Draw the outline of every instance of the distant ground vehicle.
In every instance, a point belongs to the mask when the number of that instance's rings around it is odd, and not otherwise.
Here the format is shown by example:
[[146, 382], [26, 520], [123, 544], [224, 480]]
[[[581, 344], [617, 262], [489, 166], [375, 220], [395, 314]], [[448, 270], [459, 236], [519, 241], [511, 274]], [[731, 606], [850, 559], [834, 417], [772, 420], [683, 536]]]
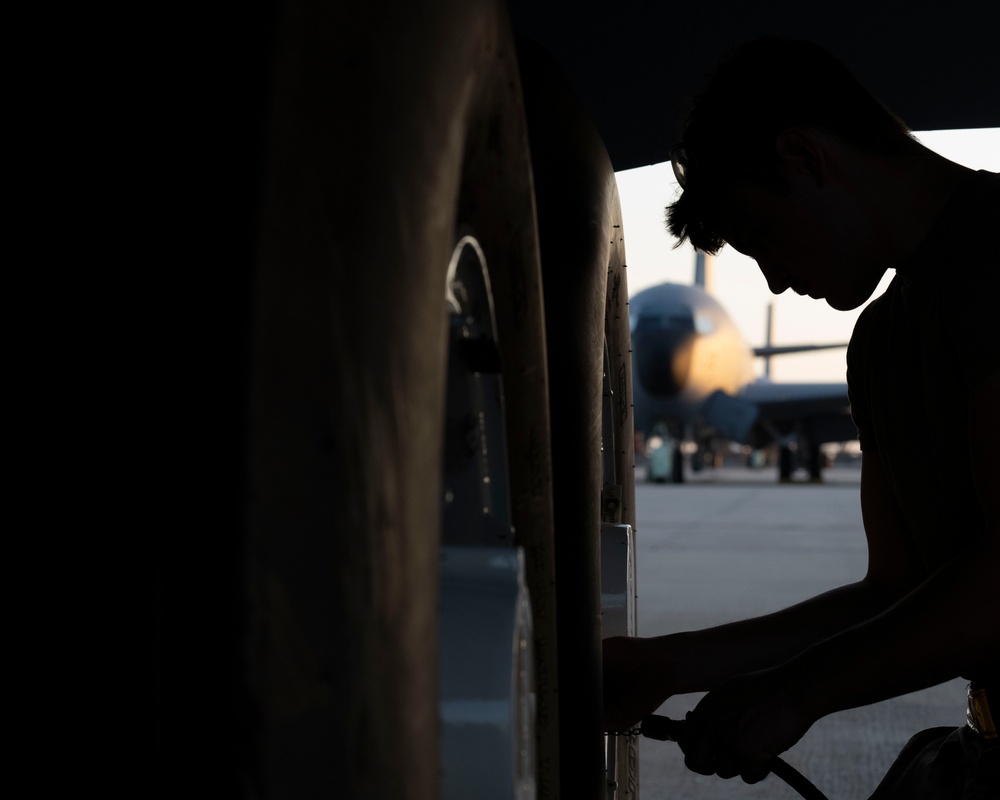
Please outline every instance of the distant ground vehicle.
[[[160, 186], [177, 185], [163, 211], [165, 325], [168, 353], [156, 389], [165, 396], [157, 510], [156, 679], [159, 781], [179, 795], [194, 788], [220, 796], [434, 798], [440, 785], [437, 614], [449, 361], [448, 273], [458, 249], [483, 253], [472, 273], [489, 276], [497, 337], [491, 345], [483, 315], [473, 312], [466, 375], [502, 374], [512, 543], [522, 547], [534, 618], [538, 731], [536, 787], [538, 797], [607, 797], [600, 712], [600, 524], [631, 521], [631, 389], [625, 260], [612, 171], [663, 158], [677, 104], [648, 116], [618, 103], [627, 88], [570, 68], [575, 91], [586, 95], [586, 114], [539, 57], [517, 56], [501, 0], [388, 4], [278, 0], [212, 20], [210, 9], [183, 20], [163, 97], [164, 146], [155, 149]], [[630, 4], [581, 6], [556, 24], [570, 34], [548, 46], [561, 66], [567, 41], [585, 66], [610, 63], [602, 43], [624, 30], [626, 37], [655, 36], [659, 53], [681, 52]], [[697, 80], [683, 57], [672, 69], [633, 69], [627, 57], [655, 49], [631, 46], [619, 62], [644, 80]], [[926, 27], [944, 63], [969, 64], [946, 50], [948, 14], [931, 8]], [[525, 12], [531, 4], [514, 4], [512, 17], [524, 34], [551, 29]], [[634, 753], [624, 746], [619, 796], [630, 795]], [[840, 4], [837, 16], [855, 39], [868, 34]], [[586, 117], [595, 116], [614, 159], [609, 161]], [[877, 63], [907, 63], [880, 46]], [[714, 12], [709, 2], [690, 10], [689, 21]], [[978, 52], [968, 38], [956, 37], [964, 56]], [[494, 441], [496, 429], [487, 425], [481, 441]]]

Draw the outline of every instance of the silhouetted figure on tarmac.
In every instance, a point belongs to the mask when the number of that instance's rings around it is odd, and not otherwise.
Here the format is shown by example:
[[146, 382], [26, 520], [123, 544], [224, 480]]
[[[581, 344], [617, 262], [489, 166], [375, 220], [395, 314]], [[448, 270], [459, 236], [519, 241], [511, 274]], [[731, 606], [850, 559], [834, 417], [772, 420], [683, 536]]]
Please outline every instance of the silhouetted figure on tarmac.
[[970, 680], [969, 725], [915, 734], [872, 798], [987, 798], [1000, 796], [1000, 607], [1000, 431], [1000, 257], [994, 241], [1000, 227], [1000, 175], [966, 169], [927, 150], [830, 55], [812, 44], [763, 39], [740, 47], [697, 98], [672, 163], [683, 193], [667, 212], [673, 234], [710, 253], [727, 243], [756, 260], [773, 293], [791, 289], [847, 311], [868, 301], [887, 269], [896, 273], [888, 290], [861, 313], [847, 355], [850, 400], [863, 452], [861, 503], [869, 551], [869, 570], [863, 579], [766, 616], [704, 630], [605, 643], [605, 723], [608, 730], [629, 729], [673, 694], [709, 690], [690, 716], [683, 746], [688, 767], [700, 773], [758, 781], [767, 774], [767, 762], [796, 743], [815, 721], [827, 714], [911, 692], [961, 676]]

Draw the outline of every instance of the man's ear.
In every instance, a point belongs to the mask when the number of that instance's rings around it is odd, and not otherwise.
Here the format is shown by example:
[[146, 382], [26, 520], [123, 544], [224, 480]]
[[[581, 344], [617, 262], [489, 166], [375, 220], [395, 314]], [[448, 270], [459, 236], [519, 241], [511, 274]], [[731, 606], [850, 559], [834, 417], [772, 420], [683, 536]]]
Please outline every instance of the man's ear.
[[811, 129], [799, 127], [790, 127], [781, 131], [777, 137], [775, 147], [780, 160], [782, 172], [786, 179], [805, 178], [814, 182], [821, 188], [828, 179], [828, 156], [821, 136]]

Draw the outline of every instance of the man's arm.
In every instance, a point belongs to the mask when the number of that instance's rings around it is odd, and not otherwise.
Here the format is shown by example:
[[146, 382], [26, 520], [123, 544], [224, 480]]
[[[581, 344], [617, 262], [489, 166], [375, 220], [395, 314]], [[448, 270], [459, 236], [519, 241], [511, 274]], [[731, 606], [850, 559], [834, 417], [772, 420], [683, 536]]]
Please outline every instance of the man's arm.
[[969, 448], [976, 490], [985, 518], [985, 534], [883, 615], [833, 641], [821, 644], [801, 656], [803, 672], [812, 674], [812, 686], [823, 691], [810, 691], [809, 713], [818, 716], [930, 686], [960, 675], [995, 675], [1000, 668], [1000, 591], [996, 588], [1000, 570], [1000, 455], [1000, 371], [989, 378], [982, 390], [971, 394], [969, 408]]
[[[1000, 405], [1000, 372], [971, 397], [969, 443], [978, 497], [985, 513], [985, 534], [883, 613], [832, 638], [816, 643], [782, 666], [738, 680], [707, 696], [692, 715], [691, 738], [684, 746], [688, 765], [696, 771], [730, 777], [739, 773], [748, 781], [760, 780], [766, 773], [766, 761], [794, 744], [815, 720], [832, 712], [896, 696], [962, 675], [995, 677], [1000, 662], [1000, 594], [995, 587], [1000, 570], [1000, 470], [995, 456], [1000, 450], [1000, 422], [995, 411]], [[869, 470], [866, 525], [880, 518], [878, 509], [883, 508], [876, 468]], [[884, 556], [873, 550], [873, 565], [885, 574], [892, 574]]]
[[703, 630], [646, 639], [610, 639], [605, 642], [605, 725], [608, 730], [624, 730], [655, 710], [670, 695], [710, 690], [733, 677], [782, 664], [810, 646], [884, 612], [924, 578], [915, 555], [907, 543], [902, 516], [892, 497], [877, 453], [863, 456], [861, 500], [869, 554], [868, 574], [860, 581], [838, 588], [772, 614]]

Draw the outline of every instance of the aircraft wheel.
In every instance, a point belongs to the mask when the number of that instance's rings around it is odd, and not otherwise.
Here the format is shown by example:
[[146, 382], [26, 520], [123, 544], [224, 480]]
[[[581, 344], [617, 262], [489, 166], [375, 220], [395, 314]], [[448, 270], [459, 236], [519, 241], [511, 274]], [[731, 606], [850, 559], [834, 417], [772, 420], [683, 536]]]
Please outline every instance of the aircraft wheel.
[[[605, 420], [602, 437], [605, 458], [602, 473], [602, 522], [624, 523], [631, 526], [633, 534], [632, 570], [634, 614], [633, 621], [634, 635], [638, 635], [638, 606], [635, 567], [637, 556], [637, 537], [635, 499], [635, 467], [632, 401], [631, 350], [626, 265], [621, 211], [616, 198], [613, 205], [610, 232], [618, 233], [617, 239], [609, 242], [604, 332], [606, 347], [605, 373], [606, 389], [610, 387], [610, 398], [605, 399]], [[618, 787], [613, 800], [639, 800], [639, 765], [638, 738], [633, 735], [617, 736], [614, 750], [616, 761], [613, 780]]]
[[[574, 700], [560, 705], [561, 747], [575, 756], [563, 763], [560, 786], [565, 797], [607, 796], [602, 730], [600, 530], [602, 521], [635, 524], [634, 493], [634, 438], [632, 416], [630, 330], [623, 230], [614, 172], [596, 129], [547, 54], [525, 43], [519, 47], [535, 178], [546, 308], [546, 333], [550, 381], [559, 631], [560, 696]], [[618, 799], [637, 797], [638, 767], [635, 737], [619, 749]]]
[[529, 158], [516, 60], [500, 2], [400, 5], [387, 17], [375, 7], [303, 0], [284, 4], [275, 54], [255, 297], [249, 420], [249, 681], [256, 697], [258, 767], [253, 779], [261, 796], [393, 797], [426, 800], [439, 797], [437, 629], [438, 559], [447, 344], [446, 277], [457, 231], [472, 230], [489, 266], [506, 400], [511, 506], [517, 543], [525, 549], [536, 641], [539, 799], [558, 793], [554, 572], [544, 319]]
[[786, 444], [779, 445], [779, 482], [784, 483], [791, 482], [794, 469], [794, 455], [791, 448]]
[[807, 464], [810, 481], [816, 483], [822, 482], [822, 475], [823, 461], [824, 457], [819, 445], [809, 442], [807, 447], [809, 447]]
[[685, 482], [684, 473], [684, 454], [679, 439], [674, 446], [674, 450], [672, 466], [672, 479], [673, 483], [680, 484]]

